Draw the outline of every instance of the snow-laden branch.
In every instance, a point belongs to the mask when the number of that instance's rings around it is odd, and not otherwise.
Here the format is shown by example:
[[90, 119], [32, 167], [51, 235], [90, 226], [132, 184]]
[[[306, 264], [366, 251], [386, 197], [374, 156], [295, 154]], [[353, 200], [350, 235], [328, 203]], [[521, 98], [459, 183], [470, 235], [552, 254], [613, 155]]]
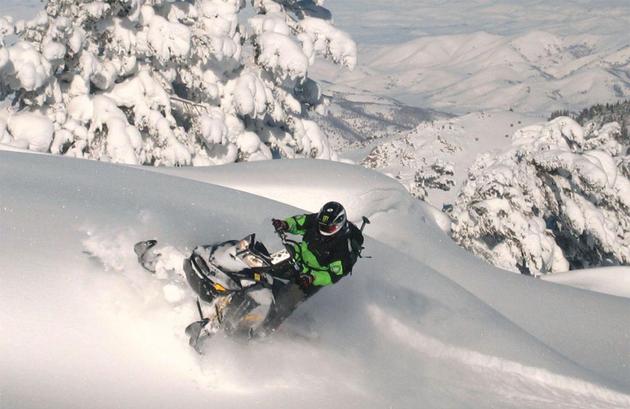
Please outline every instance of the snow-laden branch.
[[488, 154], [482, 155], [471, 168], [453, 211], [452, 235], [459, 243], [484, 257], [494, 264], [507, 269], [532, 274], [549, 273], [596, 265], [630, 264], [630, 181], [622, 166], [628, 161], [627, 150], [621, 144], [620, 126], [615, 122], [587, 132], [578, 124], [568, 117], [559, 117], [548, 123], [524, 128], [515, 133], [510, 150], [496, 156]]
[[[255, 0], [251, 3], [256, 15], [239, 22], [239, 14], [246, 6], [245, 0], [107, 0], [48, 0], [44, 11], [31, 20], [15, 22], [9, 18], [0, 18], [0, 99], [10, 99], [13, 104], [0, 113], [0, 141], [6, 144], [71, 156], [127, 163], [161, 165], [214, 164], [240, 160], [269, 159], [275, 149], [280, 156], [335, 158], [326, 138], [308, 118], [308, 111], [322, 102], [321, 91], [315, 82], [307, 77], [316, 52], [350, 68], [356, 60], [356, 47], [350, 38], [330, 24], [330, 15], [320, 1]], [[18, 39], [5, 46], [4, 37], [16, 35]], [[38, 124], [36, 128], [24, 132], [24, 123]]]

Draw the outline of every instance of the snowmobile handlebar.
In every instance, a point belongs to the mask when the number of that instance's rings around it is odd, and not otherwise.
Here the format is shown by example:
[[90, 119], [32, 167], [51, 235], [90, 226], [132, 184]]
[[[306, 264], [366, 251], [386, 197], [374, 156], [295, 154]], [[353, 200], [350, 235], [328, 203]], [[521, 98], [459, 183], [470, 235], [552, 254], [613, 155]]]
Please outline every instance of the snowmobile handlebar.
[[366, 225], [371, 223], [369, 219], [365, 216], [363, 216], [362, 219], [362, 224], [360, 228], [360, 230], [362, 233]]
[[297, 271], [299, 266], [294, 258], [295, 252], [295, 246], [299, 245], [298, 241], [292, 240], [287, 238], [286, 231], [276, 229], [275, 232], [279, 237], [282, 243], [290, 256], [290, 262], [293, 266]]
[[286, 233], [285, 231], [276, 229], [275, 232], [279, 237], [282, 243], [285, 247], [291, 256], [292, 257], [293, 257], [294, 249], [293, 245], [297, 245], [299, 244], [297, 241], [293, 240], [287, 238]]
[[286, 235], [287, 234], [286, 231], [279, 229], [275, 229], [275, 233], [278, 235], [282, 242], [285, 246], [290, 243], [296, 243], [295, 241], [287, 238]]

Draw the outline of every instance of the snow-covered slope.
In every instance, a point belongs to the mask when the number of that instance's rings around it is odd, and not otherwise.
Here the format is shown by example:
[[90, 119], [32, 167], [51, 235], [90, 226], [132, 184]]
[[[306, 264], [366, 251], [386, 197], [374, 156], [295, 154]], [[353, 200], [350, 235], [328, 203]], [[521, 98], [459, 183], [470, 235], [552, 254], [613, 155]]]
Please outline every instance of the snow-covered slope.
[[595, 268], [578, 270], [550, 275], [542, 277], [544, 280], [594, 291], [617, 296], [630, 298], [630, 267], [605, 267], [601, 268]]
[[375, 96], [370, 93], [350, 88], [335, 87], [336, 91], [331, 91], [329, 96], [330, 102], [326, 110], [320, 114], [314, 112], [311, 117], [317, 123], [328, 138], [332, 148], [345, 154], [350, 150], [361, 149], [371, 143], [380, 143], [382, 139], [410, 131], [422, 122], [447, 117], [445, 114], [426, 109], [405, 105], [392, 98]]
[[[270, 198], [312, 211], [316, 211], [324, 200], [338, 199], [348, 206], [350, 217], [356, 220], [361, 214], [369, 216], [374, 222], [367, 230], [367, 234], [397, 249], [446, 276], [546, 343], [561, 346], [562, 353], [590, 368], [596, 367], [605, 372], [616, 371], [614, 378], [628, 370], [614, 358], [608, 359], [606, 354], [585, 348], [583, 340], [590, 337], [590, 345], [608, 345], [612, 330], [624, 345], [628, 330], [624, 327], [615, 327], [626, 318], [607, 308], [591, 295], [575, 293], [573, 289], [547, 285], [539, 280], [529, 280], [492, 268], [456, 245], [434, 223], [443, 214], [405, 194], [401, 185], [390, 179], [358, 167], [326, 161], [284, 161], [279, 165], [275, 162], [264, 162], [208, 168], [151, 169], [184, 177], [229, 187]], [[531, 311], [544, 312], [546, 318], [542, 321]], [[575, 303], [574, 297], [580, 300], [579, 307], [563, 307]], [[612, 321], [598, 321], [600, 316], [605, 316]], [[593, 323], [585, 327], [582, 320]], [[572, 333], [574, 337], [566, 338], [566, 333]], [[548, 331], [555, 327], [560, 331]]]
[[630, 67], [630, 48], [617, 36], [574, 35], [560, 36], [541, 31], [532, 31], [518, 35], [498, 35], [482, 31], [473, 33], [421, 37], [402, 44], [392, 44], [364, 48], [361, 57], [362, 65], [353, 73], [342, 73], [334, 82], [369, 90], [377, 94], [393, 97], [411, 105], [428, 107], [458, 114], [482, 110], [511, 108], [519, 112], [546, 113], [559, 109], [576, 109], [596, 103], [625, 98], [630, 94], [630, 81], [623, 73]]
[[32, 18], [42, 7], [41, 2], [37, 0], [0, 0], [0, 16], [4, 16], [6, 15], [11, 16], [16, 19], [25, 19]]
[[[1, 249], [0, 324], [3, 334], [0, 348], [2, 404], [12, 408], [204, 407], [222, 405], [233, 407], [387, 407], [503, 407], [628, 407], [630, 396], [610, 389], [629, 392], [626, 333], [619, 326], [630, 311], [627, 301], [520, 278], [489, 269], [447, 242], [440, 243], [438, 228], [428, 228], [415, 245], [433, 243], [427, 250], [443, 265], [439, 272], [427, 264], [373, 240], [366, 242], [372, 259], [359, 261], [355, 274], [309, 300], [286, 325], [296, 330], [265, 341], [245, 345], [217, 338], [206, 356], [197, 356], [187, 345], [181, 329], [196, 316], [190, 292], [174, 277], [158, 280], [137, 266], [130, 247], [138, 239], [154, 236], [179, 249], [257, 231], [270, 246], [279, 246], [269, 228], [269, 217], [298, 211], [283, 205], [230, 189], [131, 168], [80, 160], [0, 151], [0, 229], [4, 232]], [[477, 295], [474, 286], [462, 287], [443, 275], [457, 269], [458, 259], [466, 262], [469, 275], [512, 301], [524, 292], [553, 297], [554, 311], [542, 313], [528, 307], [524, 312], [548, 337], [533, 333]], [[284, 198], [300, 197], [297, 170], [308, 173], [328, 162], [276, 161], [261, 164], [276, 167], [277, 185], [285, 188]], [[348, 177], [368, 192], [379, 192], [389, 179], [377, 177], [372, 186], [366, 170], [333, 163], [339, 182]], [[249, 169], [228, 166], [218, 178], [246, 181], [253, 187], [263, 173], [252, 164]], [[387, 212], [393, 217], [406, 206], [402, 199]], [[388, 231], [376, 214], [372, 232]], [[308, 340], [289, 335], [301, 329], [312, 335]], [[565, 327], [557, 327], [554, 314], [565, 314]], [[376, 194], [364, 196], [365, 203], [378, 202]], [[580, 311], [580, 321], [571, 319]]]
[[[271, 199], [313, 212], [318, 211], [322, 204], [331, 200], [338, 201], [348, 208], [348, 217], [360, 225], [362, 215], [369, 217], [373, 223], [365, 229], [367, 234], [384, 242], [405, 247], [405, 243], [414, 243], [415, 237], [428, 231], [440, 238], [444, 235], [437, 228], [434, 218], [440, 217], [440, 213], [423, 203], [412, 198], [400, 184], [388, 177], [379, 173], [366, 170], [361, 167], [328, 161], [292, 160], [283, 160], [281, 164], [276, 161], [265, 161], [253, 163], [240, 163], [232, 166], [181, 168], [149, 168], [153, 172], [158, 172], [227, 187]], [[268, 221], [273, 215], [266, 215]]]

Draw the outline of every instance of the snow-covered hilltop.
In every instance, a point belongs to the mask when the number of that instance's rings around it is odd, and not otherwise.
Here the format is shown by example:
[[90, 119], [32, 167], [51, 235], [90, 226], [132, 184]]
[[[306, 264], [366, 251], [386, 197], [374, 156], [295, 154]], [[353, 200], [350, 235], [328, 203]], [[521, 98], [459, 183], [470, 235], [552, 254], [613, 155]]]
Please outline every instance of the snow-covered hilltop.
[[[171, 169], [172, 176], [125, 166], [46, 155], [0, 152], [0, 229], [11, 234], [3, 238], [1, 252], [0, 322], [4, 335], [0, 343], [2, 404], [13, 409], [65, 408], [188, 407], [228, 406], [233, 408], [324, 407], [341, 405], [350, 408], [414, 407], [537, 408], [624, 408], [630, 404], [627, 328], [630, 301], [569, 288], [495, 270], [453, 244], [395, 181], [360, 167], [325, 161], [275, 161], [202, 168]], [[323, 196], [345, 198], [349, 191], [361, 200], [347, 201], [350, 217], [371, 216], [366, 254], [374, 258], [361, 260], [353, 275], [313, 296], [287, 323], [287, 331], [265, 341], [243, 344], [216, 337], [208, 354], [199, 356], [188, 345], [182, 329], [196, 316], [193, 293], [177, 278], [151, 276], [138, 265], [131, 247], [136, 240], [153, 237], [184, 251], [197, 244], [239, 237], [254, 231], [271, 247], [279, 246], [268, 219], [300, 210], [244, 192], [248, 190], [309, 208], [318, 208]], [[320, 175], [304, 195], [297, 194], [303, 175]], [[330, 175], [335, 175], [338, 185], [330, 189]], [[236, 186], [241, 192], [216, 185]]]
[[371, 0], [367, 3], [362, 0], [348, 0], [327, 3], [335, 15], [336, 22], [346, 29], [361, 45], [382, 44], [400, 44], [420, 37], [458, 34], [467, 34], [483, 31], [504, 36], [522, 35], [534, 31], [546, 31], [562, 37], [585, 33], [608, 36], [617, 36], [618, 40], [623, 40], [627, 27], [630, 4], [623, 0], [557, 1], [527, 0], [458, 0], [422, 2], [412, 2], [405, 0]]

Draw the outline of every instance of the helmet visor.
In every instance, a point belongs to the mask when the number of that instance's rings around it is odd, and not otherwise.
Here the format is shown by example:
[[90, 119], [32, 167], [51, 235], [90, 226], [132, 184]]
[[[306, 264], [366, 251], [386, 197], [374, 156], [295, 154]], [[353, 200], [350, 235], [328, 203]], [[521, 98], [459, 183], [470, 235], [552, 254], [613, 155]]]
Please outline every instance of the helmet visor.
[[336, 224], [328, 225], [320, 223], [319, 226], [320, 233], [324, 235], [332, 235], [338, 232], [341, 228], [341, 224]]

